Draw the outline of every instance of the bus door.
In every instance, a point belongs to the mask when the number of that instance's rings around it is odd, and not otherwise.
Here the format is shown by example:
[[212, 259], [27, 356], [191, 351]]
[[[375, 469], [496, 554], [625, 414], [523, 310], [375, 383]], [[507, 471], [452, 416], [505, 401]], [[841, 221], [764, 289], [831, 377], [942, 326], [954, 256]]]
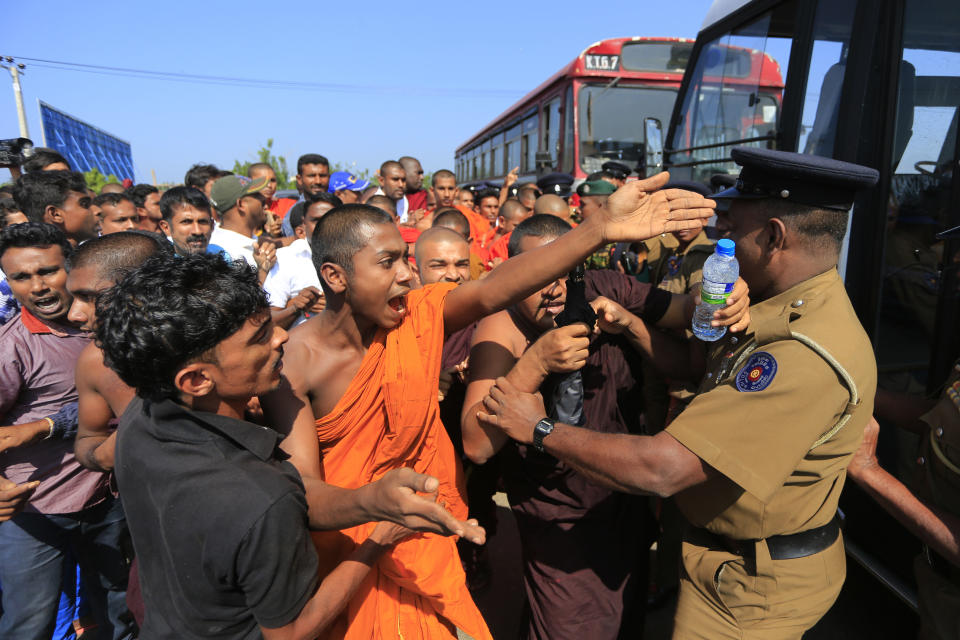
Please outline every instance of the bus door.
[[936, 390], [960, 352], [960, 318], [958, 314], [958, 242], [937, 240], [936, 233], [960, 224], [960, 186], [957, 179], [958, 119], [960, 111], [960, 5], [954, 0], [912, 0], [905, 3], [902, 18], [903, 32], [896, 91], [896, 117], [891, 134], [890, 170], [877, 348], [882, 385], [893, 390], [917, 393]]

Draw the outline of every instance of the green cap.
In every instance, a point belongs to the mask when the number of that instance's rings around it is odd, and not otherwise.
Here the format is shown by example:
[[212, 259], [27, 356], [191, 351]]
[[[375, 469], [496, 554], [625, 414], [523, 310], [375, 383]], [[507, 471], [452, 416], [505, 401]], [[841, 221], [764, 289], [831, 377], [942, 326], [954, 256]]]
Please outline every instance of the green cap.
[[605, 180], [599, 179], [598, 180], [588, 181], [580, 184], [577, 189], [577, 194], [582, 197], [587, 196], [604, 196], [613, 194], [618, 187]]
[[267, 186], [267, 177], [264, 176], [254, 180], [243, 176], [231, 175], [217, 179], [211, 189], [210, 198], [217, 210], [223, 213], [234, 207], [237, 201], [244, 196], [260, 192]]

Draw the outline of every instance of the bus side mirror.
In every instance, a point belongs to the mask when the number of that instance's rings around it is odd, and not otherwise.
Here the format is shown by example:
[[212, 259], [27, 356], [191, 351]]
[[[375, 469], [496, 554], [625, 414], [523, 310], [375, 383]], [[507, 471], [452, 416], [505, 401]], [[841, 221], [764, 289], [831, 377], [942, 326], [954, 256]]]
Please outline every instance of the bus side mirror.
[[545, 169], [553, 167], [553, 160], [550, 151], [536, 151], [535, 160], [537, 170]]
[[662, 170], [663, 166], [663, 137], [662, 124], [657, 118], [649, 117], [644, 119], [645, 131], [645, 155], [646, 175], [650, 176]]

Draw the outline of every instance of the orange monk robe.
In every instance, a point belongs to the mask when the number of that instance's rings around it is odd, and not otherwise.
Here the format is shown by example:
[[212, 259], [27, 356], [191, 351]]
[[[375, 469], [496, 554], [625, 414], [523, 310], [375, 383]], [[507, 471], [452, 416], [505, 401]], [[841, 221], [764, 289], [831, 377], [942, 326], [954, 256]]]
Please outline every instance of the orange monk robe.
[[[333, 410], [316, 421], [324, 479], [335, 486], [354, 488], [378, 479], [390, 470], [406, 466], [440, 479], [438, 500], [459, 520], [467, 517], [463, 472], [452, 444], [440, 420], [437, 390], [444, 338], [443, 307], [446, 294], [456, 286], [452, 283], [437, 283], [407, 294], [407, 313], [400, 325], [392, 330], [380, 330], [368, 350], [354, 379]], [[478, 640], [493, 639], [467, 588], [454, 538], [419, 533], [397, 544], [392, 551], [381, 558], [333, 627], [323, 638], [432, 640], [456, 638], [455, 626]], [[321, 580], [373, 531], [373, 522], [351, 529], [313, 534], [321, 562]]]
[[473, 241], [472, 248], [475, 249], [479, 247], [482, 238], [490, 229], [490, 223], [486, 218], [467, 207], [460, 205], [456, 205], [457, 209], [464, 214], [468, 221], [470, 226], [470, 234]]
[[508, 232], [498, 238], [489, 246], [487, 255], [488, 261], [492, 261], [497, 258], [504, 260], [508, 259], [508, 244], [512, 232]]

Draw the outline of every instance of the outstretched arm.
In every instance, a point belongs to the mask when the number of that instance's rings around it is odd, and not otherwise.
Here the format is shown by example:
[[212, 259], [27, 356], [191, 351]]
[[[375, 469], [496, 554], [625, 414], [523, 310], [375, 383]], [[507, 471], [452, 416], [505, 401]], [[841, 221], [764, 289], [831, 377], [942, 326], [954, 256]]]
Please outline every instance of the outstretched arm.
[[[702, 483], [718, 473], [666, 432], [651, 436], [602, 433], [587, 429], [558, 423], [551, 434], [543, 440], [545, 450], [594, 482], [617, 491], [656, 495], [667, 497], [689, 487]], [[542, 401], [538, 396], [520, 391], [505, 378], [499, 378], [484, 401], [484, 408], [479, 414], [480, 421], [500, 430], [510, 437], [524, 444], [532, 443], [534, 428], [537, 422], [546, 415]]]
[[715, 203], [691, 192], [674, 189], [659, 191], [668, 181], [670, 175], [662, 173], [648, 179], [629, 183], [610, 196], [606, 207], [573, 230], [547, 245], [507, 260], [482, 280], [465, 283], [449, 293], [444, 306], [445, 331], [450, 334], [478, 319], [514, 304], [572, 269], [598, 248], [609, 242], [643, 240], [663, 232], [701, 227], [703, 223], [713, 215]]
[[956, 566], [960, 566], [960, 518], [937, 507], [924, 502], [917, 497], [903, 484], [880, 466], [876, 457], [876, 448], [880, 425], [872, 417], [865, 429], [861, 446], [852, 459], [847, 471], [849, 476], [888, 512], [926, 544], [943, 556]]

